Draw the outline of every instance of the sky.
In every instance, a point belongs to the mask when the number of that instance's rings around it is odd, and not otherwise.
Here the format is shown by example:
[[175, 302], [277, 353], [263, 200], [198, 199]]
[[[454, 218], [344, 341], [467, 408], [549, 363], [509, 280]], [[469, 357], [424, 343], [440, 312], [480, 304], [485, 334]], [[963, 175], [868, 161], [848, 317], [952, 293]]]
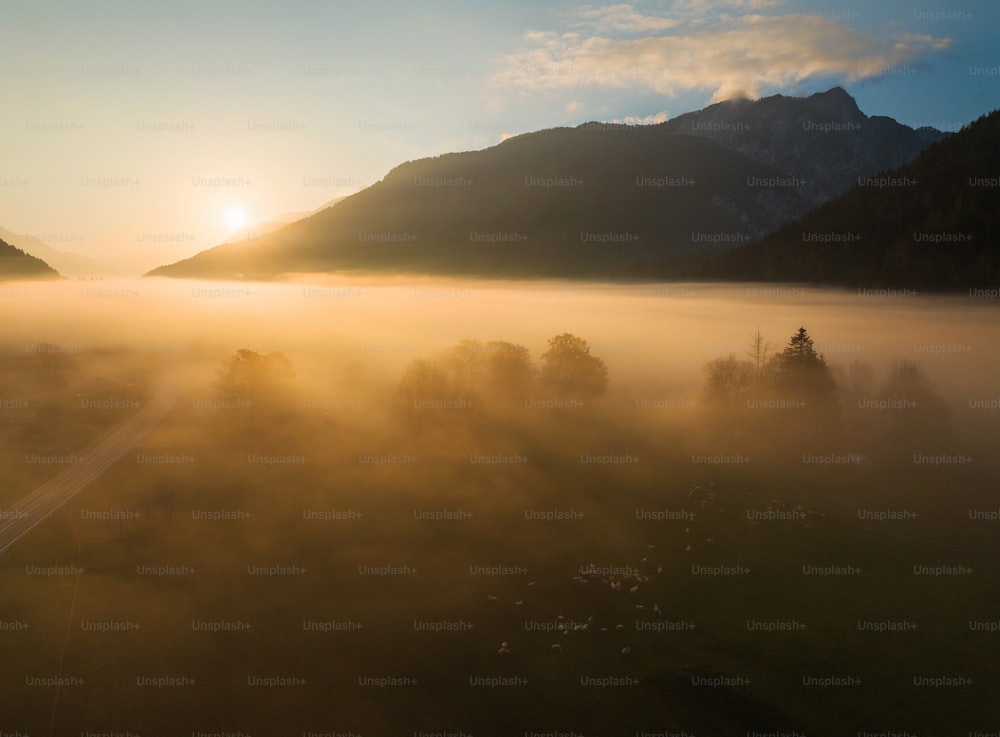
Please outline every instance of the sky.
[[1000, 105], [1000, 5], [991, 0], [873, 0], [670, 0], [626, 3], [394, 1], [232, 0], [112, 1], [0, 0], [0, 100], [0, 227], [40, 238], [59, 250], [81, 253], [139, 273], [219, 244], [243, 218], [251, 225], [288, 213], [306, 212], [376, 182], [401, 162], [443, 153], [486, 148], [513, 134], [595, 120], [642, 123], [665, 120], [735, 95], [806, 95], [841, 84], [868, 115], [888, 115], [906, 124], [954, 130]]

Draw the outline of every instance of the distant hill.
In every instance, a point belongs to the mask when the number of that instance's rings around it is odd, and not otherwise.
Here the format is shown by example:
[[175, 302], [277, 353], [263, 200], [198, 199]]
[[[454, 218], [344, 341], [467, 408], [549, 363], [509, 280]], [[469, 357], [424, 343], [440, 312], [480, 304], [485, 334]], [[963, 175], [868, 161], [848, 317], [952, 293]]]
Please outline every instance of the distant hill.
[[63, 275], [72, 277], [81, 276], [97, 276], [115, 274], [116, 270], [108, 265], [78, 253], [60, 251], [56, 249], [34, 236], [15, 233], [0, 226], [0, 239], [49, 264]]
[[735, 247], [762, 236], [846, 188], [849, 179], [878, 171], [884, 163], [913, 157], [941, 133], [919, 132], [886, 119], [867, 118], [842, 89], [804, 98], [775, 97], [723, 103], [663, 124], [640, 126], [593, 123], [524, 134], [482, 151], [450, 154], [401, 164], [376, 184], [302, 220], [242, 242], [223, 244], [176, 263], [153, 270], [150, 275], [203, 278], [272, 278], [285, 273], [366, 270], [507, 276], [604, 277], [683, 274], [708, 251]]
[[856, 184], [850, 191], [788, 224], [767, 238], [718, 257], [701, 275], [722, 278], [805, 281], [853, 286], [945, 290], [997, 287], [1000, 282], [1000, 111], [995, 111], [964, 127], [961, 131], [928, 148], [915, 161]]
[[28, 254], [0, 239], [0, 279], [48, 279], [61, 278], [59, 274], [42, 260]]

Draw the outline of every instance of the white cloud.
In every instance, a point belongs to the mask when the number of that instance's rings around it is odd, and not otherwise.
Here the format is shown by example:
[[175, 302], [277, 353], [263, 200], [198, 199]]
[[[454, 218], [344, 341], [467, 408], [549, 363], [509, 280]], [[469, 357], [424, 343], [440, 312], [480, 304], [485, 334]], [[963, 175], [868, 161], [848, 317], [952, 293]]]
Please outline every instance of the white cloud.
[[571, 114], [576, 113], [583, 109], [584, 105], [582, 102], [576, 101], [571, 101], [565, 105], [566, 111]]
[[670, 11], [677, 13], [696, 13], [703, 14], [724, 11], [744, 11], [760, 10], [778, 7], [784, 4], [785, 0], [675, 0], [671, 5]]
[[626, 4], [618, 4], [599, 8], [585, 7], [580, 11], [580, 15], [583, 20], [583, 24], [591, 26], [600, 31], [644, 32], [666, 30], [674, 27], [681, 22], [676, 19], [644, 15], [635, 11], [632, 5]]
[[666, 110], [661, 112], [641, 117], [633, 116], [627, 116], [623, 118], [616, 118], [609, 122], [618, 124], [635, 125], [651, 125], [665, 122], [670, 119]]
[[[782, 90], [813, 77], [839, 78], [848, 83], [879, 74], [880, 70], [915, 60], [949, 47], [951, 40], [927, 35], [901, 34], [888, 40], [861, 35], [834, 19], [796, 14], [773, 15], [745, 14], [723, 18], [707, 27], [694, 23], [683, 23], [676, 32], [644, 35], [638, 38], [615, 38], [613, 33], [586, 35], [578, 33], [528, 32], [522, 48], [501, 57], [491, 83], [497, 89], [519, 93], [590, 87], [650, 91], [666, 95], [688, 90], [711, 90], [715, 101], [742, 94], [753, 98], [771, 90]], [[592, 9], [585, 10], [594, 18], [622, 18], [626, 6], [614, 5], [603, 15]], [[769, 0], [728, 0], [726, 7], [756, 7]], [[686, 8], [710, 3], [719, 6], [718, 0], [682, 0]]]

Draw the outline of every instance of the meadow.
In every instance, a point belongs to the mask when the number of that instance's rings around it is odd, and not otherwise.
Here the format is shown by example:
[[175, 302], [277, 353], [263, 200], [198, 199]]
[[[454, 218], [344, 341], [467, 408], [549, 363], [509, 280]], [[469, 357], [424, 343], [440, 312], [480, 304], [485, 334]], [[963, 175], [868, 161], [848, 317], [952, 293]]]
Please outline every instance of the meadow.
[[[27, 493], [52, 470], [27, 457], [81, 454], [166, 383], [184, 387], [172, 413], [112, 468], [0, 557], [0, 731], [30, 734], [470, 734], [807, 734], [990, 732], [998, 719], [997, 525], [999, 320], [996, 305], [967, 297], [879, 296], [800, 287], [388, 280], [358, 277], [273, 284], [144, 281], [28, 285], [0, 299], [3, 452], [0, 509]], [[778, 353], [800, 326], [807, 326], [838, 384], [838, 412], [809, 420], [795, 408], [720, 408], [707, 395], [705, 365], [730, 353], [742, 358], [756, 329]], [[455, 369], [462, 340], [524, 346], [533, 372], [512, 392], [486, 384], [434, 385], [418, 397], [404, 380], [417, 364]], [[566, 332], [581, 337], [607, 367], [607, 391], [584, 397], [537, 380], [548, 339]], [[884, 379], [901, 360], [915, 362], [926, 381], [916, 410], [887, 410]], [[239, 351], [283, 358], [250, 397], [219, 380]], [[858, 396], [857, 361], [871, 369], [869, 392]]]

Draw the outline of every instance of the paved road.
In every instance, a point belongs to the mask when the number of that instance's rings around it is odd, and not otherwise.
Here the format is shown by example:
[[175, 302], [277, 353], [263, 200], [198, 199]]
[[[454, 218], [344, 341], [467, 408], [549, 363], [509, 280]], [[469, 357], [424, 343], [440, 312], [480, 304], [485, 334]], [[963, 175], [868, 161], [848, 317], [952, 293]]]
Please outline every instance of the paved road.
[[70, 465], [48, 480], [11, 507], [0, 511], [0, 555], [36, 526], [64, 505], [113, 464], [126, 452], [135, 445], [161, 421], [175, 404], [179, 393], [176, 387], [166, 387], [148, 400], [138, 412], [108, 434], [79, 461]]

